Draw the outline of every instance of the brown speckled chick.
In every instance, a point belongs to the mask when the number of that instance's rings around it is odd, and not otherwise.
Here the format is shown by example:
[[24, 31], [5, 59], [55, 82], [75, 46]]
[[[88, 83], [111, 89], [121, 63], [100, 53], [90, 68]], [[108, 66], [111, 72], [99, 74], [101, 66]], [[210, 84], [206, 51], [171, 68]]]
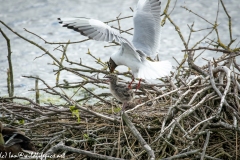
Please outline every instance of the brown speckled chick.
[[134, 97], [134, 93], [133, 90], [130, 89], [126, 86], [122, 84], [118, 84], [118, 79], [117, 75], [113, 74], [109, 74], [109, 75], [104, 76], [104, 78], [108, 78], [110, 82], [110, 91], [114, 97], [118, 100], [123, 103], [122, 111], [124, 111], [125, 107], [127, 106], [128, 102], [132, 101]]

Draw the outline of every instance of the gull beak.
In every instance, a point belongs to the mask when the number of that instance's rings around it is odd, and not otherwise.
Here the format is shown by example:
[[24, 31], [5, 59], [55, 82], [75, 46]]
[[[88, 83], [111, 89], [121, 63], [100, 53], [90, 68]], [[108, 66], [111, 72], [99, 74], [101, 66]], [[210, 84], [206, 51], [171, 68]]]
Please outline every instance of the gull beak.
[[113, 73], [114, 71], [117, 66], [114, 64], [110, 66], [109, 67], [110, 73]]
[[113, 73], [115, 69], [116, 68], [111, 68], [110, 73]]

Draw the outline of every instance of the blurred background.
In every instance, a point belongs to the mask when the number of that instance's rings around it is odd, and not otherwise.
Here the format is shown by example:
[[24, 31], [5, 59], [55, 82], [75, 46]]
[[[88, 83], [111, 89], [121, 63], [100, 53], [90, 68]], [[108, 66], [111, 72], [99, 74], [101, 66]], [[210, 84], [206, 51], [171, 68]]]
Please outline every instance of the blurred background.
[[[59, 45], [53, 45], [45, 44], [44, 41], [35, 36], [24, 31], [24, 28], [40, 36], [50, 42], [57, 42], [78, 41], [87, 38], [75, 32], [64, 28], [58, 23], [57, 18], [62, 17], [85, 17], [98, 19], [104, 22], [115, 19], [121, 13], [120, 17], [132, 16], [133, 12], [130, 8], [134, 8], [137, 3], [137, 0], [82, 0], [73, 0], [69, 1], [63, 0], [13, 0], [15, 1], [0, 0], [0, 20], [7, 24], [15, 31], [32, 41], [42, 46], [55, 56], [60, 58], [62, 53], [58, 51], [52, 51]], [[40, 58], [34, 59], [44, 54], [43, 51], [20, 38], [11, 32], [4, 26], [0, 23], [0, 27], [11, 40], [12, 58], [13, 69], [14, 73], [15, 91], [15, 96], [26, 96], [34, 94], [28, 90], [34, 87], [34, 80], [23, 78], [22, 75], [37, 75], [51, 85], [55, 84], [55, 77], [53, 69], [58, 69], [52, 65], [53, 61], [47, 54]], [[203, 17], [211, 23], [215, 23], [218, 7], [218, 0], [201, 0], [178, 0], [175, 6], [175, 1], [172, 0], [168, 13], [174, 8], [170, 15], [175, 24], [179, 27], [186, 42], [189, 35], [189, 27], [194, 21], [194, 30], [198, 30], [212, 27], [210, 24], [181, 7], [184, 6]], [[89, 48], [93, 55], [100, 58], [104, 62], [108, 60], [110, 55], [120, 47], [104, 47], [110, 44], [106, 42], [98, 42], [91, 40], [78, 44], [73, 44], [69, 45], [67, 53], [68, 57], [73, 61], [79, 62], [80, 58], [84, 64], [95, 67], [99, 67], [90, 56], [86, 54]], [[180, 51], [185, 49], [181, 40], [171, 23], [167, 20], [161, 31], [161, 39], [160, 60], [170, 60], [175, 67], [177, 64], [173, 57], [175, 57], [180, 63], [185, 53]], [[0, 34], [0, 96], [7, 96], [7, 71], [8, 67], [7, 54], [7, 46], [6, 41]], [[234, 39], [239, 38], [240, 34], [239, 28], [240, 26], [240, 5], [239, 0], [224, 0], [225, 5], [228, 12], [232, 19], [232, 31]], [[218, 19], [220, 37], [223, 43], [229, 43], [228, 19], [220, 4]], [[190, 47], [205, 36], [211, 30], [206, 30], [199, 32], [194, 32], [191, 38]], [[62, 72], [60, 82], [64, 79], [73, 82], [77, 82], [80, 78], [67, 72]], [[133, 27], [132, 18], [121, 20], [121, 28], [125, 30]], [[210, 60], [214, 57], [219, 57], [217, 53], [213, 55], [207, 52], [200, 56]], [[199, 57], [196, 63], [200, 65], [206, 64], [206, 61]], [[231, 47], [239, 47], [239, 39], [237, 39]], [[162, 0], [162, 10], [166, 7], [167, 0]], [[209, 37], [216, 40], [216, 35], [214, 31]], [[199, 46], [208, 46], [205, 39]], [[124, 36], [131, 40], [132, 36], [123, 33]], [[108, 25], [118, 27], [117, 23], [109, 23]], [[119, 70], [126, 70], [126, 68], [120, 66]]]

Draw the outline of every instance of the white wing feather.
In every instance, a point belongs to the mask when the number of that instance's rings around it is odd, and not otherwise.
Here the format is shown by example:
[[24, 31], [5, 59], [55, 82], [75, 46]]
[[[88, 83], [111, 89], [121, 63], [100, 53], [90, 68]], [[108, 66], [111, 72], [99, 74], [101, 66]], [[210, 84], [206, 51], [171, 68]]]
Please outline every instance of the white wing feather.
[[161, 4], [160, 0], [139, 0], [139, 1], [135, 10], [134, 17], [134, 32], [133, 41], [132, 41], [134, 45], [137, 50], [141, 50], [143, 52], [148, 56], [149, 56], [154, 59], [155, 57], [158, 53], [160, 42], [160, 20]]
[[72, 29], [78, 32], [83, 35], [95, 40], [100, 41], [115, 42], [120, 43], [126, 40], [117, 32], [117, 31], [106, 24], [98, 20], [85, 18], [68, 18], [64, 19], [58, 18], [59, 22], [59, 23], [63, 24], [63, 27], [68, 27], [66, 28]]

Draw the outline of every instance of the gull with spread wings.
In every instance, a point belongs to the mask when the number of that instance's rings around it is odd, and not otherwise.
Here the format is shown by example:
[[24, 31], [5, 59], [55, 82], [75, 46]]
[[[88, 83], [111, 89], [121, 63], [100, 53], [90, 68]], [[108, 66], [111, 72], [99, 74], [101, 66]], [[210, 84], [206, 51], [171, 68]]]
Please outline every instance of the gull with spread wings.
[[[111, 74], [115, 69], [118, 65], [124, 65], [130, 68], [133, 74], [133, 78], [146, 79], [154, 79], [166, 76], [171, 72], [172, 66], [169, 61], [149, 61], [147, 57], [154, 59], [157, 55], [159, 50], [160, 40], [160, 24], [161, 0], [139, 0], [134, 12], [133, 20], [134, 24], [134, 32], [132, 42], [129, 41], [125, 38], [116, 30], [112, 28], [106, 24], [98, 20], [86, 18], [74, 18], [70, 19], [58, 18], [59, 22], [65, 27], [72, 29], [78, 32], [82, 35], [89, 37], [91, 39], [98, 41], [116, 42], [122, 45], [119, 50], [111, 55], [108, 63]], [[140, 84], [140, 80], [138, 86], [138, 88]], [[131, 82], [129, 86], [130, 87], [132, 82]]]

